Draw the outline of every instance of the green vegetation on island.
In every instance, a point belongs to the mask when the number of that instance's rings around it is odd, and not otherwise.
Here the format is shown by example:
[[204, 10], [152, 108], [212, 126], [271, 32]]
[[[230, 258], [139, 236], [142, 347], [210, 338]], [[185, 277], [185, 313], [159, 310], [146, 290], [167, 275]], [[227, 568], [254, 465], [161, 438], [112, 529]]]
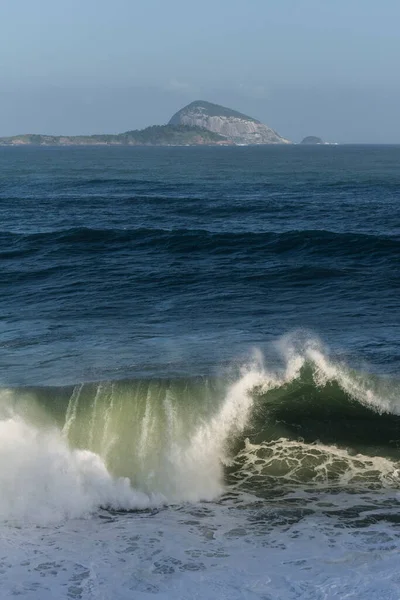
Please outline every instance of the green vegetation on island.
[[30, 145], [43, 146], [98, 145], [160, 146], [211, 145], [229, 143], [224, 136], [218, 134], [200, 127], [193, 127], [182, 125], [156, 125], [140, 130], [134, 130], [119, 134], [104, 134], [85, 136], [56, 136], [33, 134], [20, 135], [0, 138], [0, 145], [7, 146], [17, 146]]

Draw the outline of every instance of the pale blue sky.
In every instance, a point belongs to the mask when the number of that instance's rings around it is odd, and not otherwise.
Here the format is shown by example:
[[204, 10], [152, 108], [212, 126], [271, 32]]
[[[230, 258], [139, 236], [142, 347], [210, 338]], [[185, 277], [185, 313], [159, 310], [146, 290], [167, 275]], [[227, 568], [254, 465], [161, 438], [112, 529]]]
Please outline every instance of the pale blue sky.
[[167, 121], [173, 112], [192, 100], [201, 99], [221, 103], [259, 118], [295, 142], [310, 133], [332, 141], [400, 143], [400, 77], [400, 0], [185, 0], [0, 0], [0, 135], [34, 132], [64, 134], [118, 132]]

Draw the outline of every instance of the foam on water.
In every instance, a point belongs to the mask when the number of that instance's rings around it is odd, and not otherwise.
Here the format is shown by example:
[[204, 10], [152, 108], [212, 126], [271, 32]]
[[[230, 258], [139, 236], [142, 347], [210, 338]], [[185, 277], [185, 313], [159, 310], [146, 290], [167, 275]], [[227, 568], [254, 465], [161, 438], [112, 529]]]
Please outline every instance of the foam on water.
[[[170, 508], [158, 512], [115, 515], [100, 514], [86, 520], [70, 520], [55, 528], [26, 527], [22, 530], [2, 526], [0, 569], [0, 584], [4, 597], [20, 596], [34, 600], [50, 600], [57, 598], [107, 599], [154, 598], [158, 600], [197, 598], [230, 598], [234, 600], [281, 600], [294, 599], [321, 600], [349, 598], [355, 600], [398, 599], [398, 563], [399, 541], [395, 523], [390, 523], [389, 497], [383, 493], [380, 498], [383, 514], [365, 498], [361, 508], [354, 497], [321, 497], [311, 510], [289, 506], [249, 504], [236, 506], [230, 502]], [[338, 503], [353, 516], [342, 521], [336, 510]], [[369, 524], [356, 527], [357, 515], [368, 515]]]
[[[47, 425], [39, 427], [14, 411], [12, 393], [4, 390], [2, 398], [2, 418], [0, 425], [0, 518], [44, 523], [62, 519], [82, 516], [104, 506], [116, 509], [143, 509], [169, 502], [212, 500], [223, 492], [223, 467], [227, 438], [244, 427], [252, 401], [249, 391], [260, 379], [260, 372], [249, 371], [235, 384], [230, 387], [219, 411], [206, 423], [200, 423], [189, 438], [174, 407], [167, 396], [164, 400], [164, 407], [167, 417], [166, 441], [157, 473], [149, 471], [149, 462], [145, 462], [146, 454], [156, 441], [151, 436], [149, 405], [146, 410], [140, 442], [141, 456], [147, 470], [147, 487], [157, 488], [153, 493], [134, 490], [128, 477], [113, 477], [104, 463], [109, 450], [104, 446], [104, 458], [90, 450], [74, 449], [69, 446], [68, 435], [76, 417], [81, 386], [75, 389], [71, 397], [63, 430]], [[93, 431], [89, 430], [88, 442], [93, 442]], [[93, 414], [95, 419], [97, 397], [96, 393]], [[30, 406], [31, 421], [34, 409]]]
[[334, 446], [317, 443], [307, 444], [299, 440], [280, 439], [255, 445], [246, 439], [244, 448], [236, 455], [233, 464], [240, 468], [236, 469], [234, 479], [238, 482], [231, 487], [235, 489], [253, 490], [255, 494], [271, 496], [271, 492], [277, 488], [288, 490], [290, 486], [297, 487], [299, 483], [304, 486], [316, 486], [317, 490], [327, 486], [331, 489], [352, 489], [385, 488], [391, 489], [400, 487], [400, 463], [381, 457], [372, 457], [361, 454], [351, 454], [346, 450]]
[[0, 519], [46, 524], [68, 518], [83, 516], [103, 506], [108, 506], [118, 509], [141, 509], [160, 504], [163, 500], [162, 495], [147, 495], [131, 488], [129, 478], [112, 478], [101, 458], [92, 452], [85, 450], [71, 450], [57, 429], [39, 430], [25, 422], [18, 416], [14, 416], [0, 422]]

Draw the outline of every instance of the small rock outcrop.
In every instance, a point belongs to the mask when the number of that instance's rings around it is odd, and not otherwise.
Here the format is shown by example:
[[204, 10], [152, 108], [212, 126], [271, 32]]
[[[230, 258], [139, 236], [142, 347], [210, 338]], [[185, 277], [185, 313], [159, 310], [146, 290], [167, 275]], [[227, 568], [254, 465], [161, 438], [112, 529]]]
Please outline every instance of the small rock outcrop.
[[306, 136], [301, 142], [301, 144], [316, 145], [323, 145], [324, 143], [322, 139], [318, 137], [314, 136]]
[[199, 127], [223, 136], [232, 143], [239, 144], [287, 144], [292, 142], [282, 137], [275, 131], [266, 125], [255, 119], [247, 116], [241, 113], [219, 105], [204, 101], [195, 101], [183, 108], [173, 115], [169, 122], [170, 125], [184, 125], [192, 127]]

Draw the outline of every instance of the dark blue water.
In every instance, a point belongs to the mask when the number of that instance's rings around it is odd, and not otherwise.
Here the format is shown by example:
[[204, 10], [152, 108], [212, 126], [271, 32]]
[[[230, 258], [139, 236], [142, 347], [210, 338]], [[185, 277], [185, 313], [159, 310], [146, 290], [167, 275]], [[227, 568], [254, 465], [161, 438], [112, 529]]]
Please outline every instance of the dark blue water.
[[395, 374], [400, 356], [400, 147], [291, 147], [189, 148], [0, 148], [0, 380], [3, 385], [41, 385], [144, 376], [209, 375], [244, 359], [256, 347], [267, 355], [278, 338], [299, 329], [308, 331], [354, 367], [362, 365], [374, 372]]

